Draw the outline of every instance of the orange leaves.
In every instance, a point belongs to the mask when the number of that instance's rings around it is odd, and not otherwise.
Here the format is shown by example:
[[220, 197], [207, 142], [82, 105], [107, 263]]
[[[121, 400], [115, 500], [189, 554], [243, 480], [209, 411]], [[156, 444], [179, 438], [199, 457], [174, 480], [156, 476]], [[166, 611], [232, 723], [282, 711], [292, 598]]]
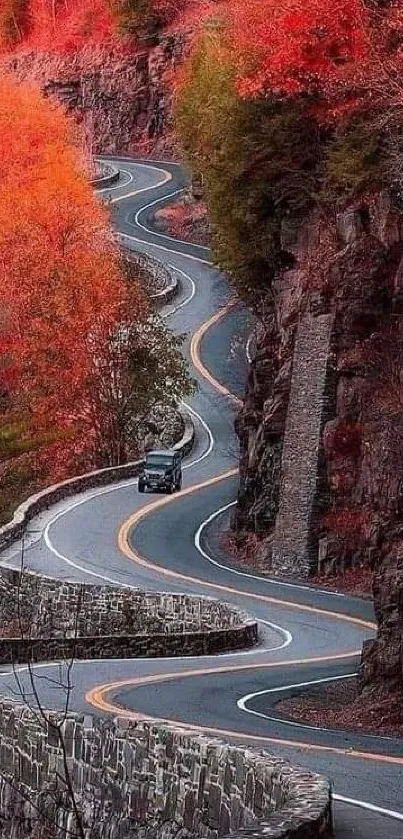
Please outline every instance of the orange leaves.
[[[118, 254], [113, 244], [106, 211], [93, 194], [77, 152], [71, 141], [68, 124], [60, 109], [42, 99], [35, 89], [16, 86], [10, 79], [2, 78], [0, 82], [0, 147], [2, 163], [2, 189], [0, 195], [0, 311], [5, 314], [1, 338], [9, 361], [11, 352], [13, 369], [18, 371], [18, 381], [13, 380], [13, 388], [29, 407], [35, 430], [56, 427], [58, 431], [88, 424], [88, 395], [103, 355], [108, 356], [110, 337], [129, 317], [143, 316], [144, 308], [141, 293], [134, 287], [131, 300], [120, 273]], [[8, 384], [11, 382], [8, 361]]]

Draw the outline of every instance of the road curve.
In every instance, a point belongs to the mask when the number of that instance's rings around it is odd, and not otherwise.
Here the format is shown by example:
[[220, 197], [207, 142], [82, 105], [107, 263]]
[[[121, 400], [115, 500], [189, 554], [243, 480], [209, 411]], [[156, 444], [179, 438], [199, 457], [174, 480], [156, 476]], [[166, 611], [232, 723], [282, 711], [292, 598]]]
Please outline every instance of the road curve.
[[[91, 582], [106, 582], [155, 590], [177, 591], [221, 597], [245, 609], [260, 622], [261, 645], [251, 651], [199, 658], [77, 662], [74, 666], [74, 707], [78, 710], [98, 709], [172, 721], [266, 748], [332, 777], [336, 796], [377, 807], [376, 813], [341, 801], [336, 806], [336, 837], [403, 838], [403, 804], [400, 790], [403, 764], [402, 741], [298, 726], [276, 715], [274, 702], [302, 684], [355, 673], [362, 641], [374, 634], [372, 606], [358, 599], [236, 572], [224, 558], [211, 555], [210, 536], [221, 520], [214, 512], [230, 506], [236, 495], [237, 447], [232, 424], [245, 381], [246, 312], [233, 303], [226, 279], [211, 266], [209, 250], [165, 237], [149, 229], [154, 205], [181, 191], [186, 184], [186, 175], [177, 164], [143, 162], [117, 158], [122, 173], [120, 182], [103, 193], [112, 206], [115, 225], [126, 246], [153, 255], [176, 271], [181, 285], [180, 295], [163, 312], [174, 330], [188, 334], [185, 346], [199, 383], [199, 392], [189, 403], [196, 422], [197, 444], [185, 463], [183, 491], [172, 497], [139, 496], [135, 479], [68, 499], [32, 520], [26, 539], [26, 566], [63, 578]], [[41, 690], [47, 706], [57, 706], [58, 698], [50, 680], [41, 679]], [[18, 545], [2, 553], [1, 561], [11, 567], [19, 564]], [[5, 672], [0, 675], [0, 689], [4, 694], [14, 689], [12, 674]], [[40, 665], [43, 676], [53, 665]], [[395, 816], [382, 814], [382, 808]]]

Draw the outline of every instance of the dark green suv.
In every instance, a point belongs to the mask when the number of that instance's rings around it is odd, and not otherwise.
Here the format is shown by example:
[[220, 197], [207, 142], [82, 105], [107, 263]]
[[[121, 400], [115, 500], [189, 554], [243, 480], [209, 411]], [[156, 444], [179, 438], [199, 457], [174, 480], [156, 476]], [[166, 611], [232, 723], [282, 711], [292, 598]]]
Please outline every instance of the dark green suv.
[[139, 492], [142, 493], [148, 490], [160, 490], [171, 493], [180, 489], [182, 485], [181, 454], [174, 450], [155, 450], [147, 452], [146, 457], [145, 464], [139, 475], [138, 486]]

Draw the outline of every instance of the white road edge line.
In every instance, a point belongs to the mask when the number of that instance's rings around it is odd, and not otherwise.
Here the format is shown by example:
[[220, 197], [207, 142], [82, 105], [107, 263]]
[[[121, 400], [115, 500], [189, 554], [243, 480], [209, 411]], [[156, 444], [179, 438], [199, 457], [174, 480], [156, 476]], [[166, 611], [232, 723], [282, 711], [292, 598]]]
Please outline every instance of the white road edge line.
[[[192, 244], [166, 235], [155, 232], [143, 225], [138, 220], [139, 215], [144, 211], [177, 195], [183, 192], [185, 188], [181, 188], [172, 192], [166, 196], [161, 197], [140, 208], [135, 215], [135, 224], [128, 219], [127, 223], [134, 227], [137, 226], [148, 234], [167, 240], [171, 241], [176, 244], [183, 244], [188, 246]], [[151, 186], [140, 188], [131, 192], [115, 198], [111, 200], [111, 204], [117, 203], [124, 200], [142, 193], [156, 189], [164, 185], [172, 179], [172, 174], [166, 170], [160, 169], [155, 166], [140, 163], [135, 165], [161, 172], [165, 175], [164, 179]], [[152, 244], [152, 246], [208, 265], [212, 265], [212, 262], [198, 257], [152, 243], [148, 243], [120, 231], [117, 235], [144, 244]], [[196, 248], [209, 252], [210, 248], [200, 245], [195, 245]], [[121, 189], [125, 186], [121, 184]]]
[[[117, 235], [120, 238], [124, 238], [133, 241], [146, 247], [148, 246], [174, 255], [177, 255], [183, 258], [209, 266], [214, 267], [214, 263], [196, 256], [163, 246], [153, 242], [148, 242], [143, 239], [134, 236], [123, 232], [118, 232]], [[155, 236], [159, 234], [151, 234]]]
[[209, 442], [208, 446], [204, 453], [197, 458], [193, 460], [189, 463], [184, 464], [183, 469], [187, 469], [192, 467], [201, 462], [209, 456], [214, 448], [215, 442], [213, 435], [210, 428], [206, 422], [197, 411], [193, 408], [186, 402], [182, 401], [181, 403], [186, 410], [198, 420], [204, 429], [208, 436]]
[[[258, 696], [277, 693], [285, 692], [289, 690], [336, 681], [348, 678], [355, 678], [358, 673], [339, 675], [331, 677], [266, 689], [245, 695], [236, 702], [238, 709], [250, 715], [264, 719], [270, 722], [279, 722], [290, 727], [320, 732], [328, 732], [333, 730], [326, 727], [314, 726], [283, 718], [279, 719], [278, 717], [261, 712], [247, 707], [247, 703]], [[289, 744], [292, 745], [292, 740]]]
[[[75, 562], [57, 550], [53, 544], [50, 537], [50, 529], [57, 521], [78, 507], [98, 497], [124, 489], [137, 483], [139, 479], [135, 478], [134, 479], [126, 480], [118, 484], [96, 490], [77, 500], [55, 514], [47, 524], [44, 531], [43, 538], [48, 549], [52, 553], [59, 559], [76, 570], [117, 586], [122, 586], [135, 590], [137, 586], [122, 582], [102, 574], [96, 572]], [[209, 456], [214, 446], [214, 438], [209, 427], [202, 417], [192, 408], [183, 401], [183, 407], [196, 417], [204, 428], [207, 433], [209, 440], [209, 444], [204, 453], [190, 463], [184, 464], [183, 469], [187, 469], [192, 467], [199, 463]]]
[[403, 813], [396, 811], [383, 808], [364, 801], [352, 799], [336, 793], [333, 793], [332, 798], [336, 801], [358, 807], [396, 820], [403, 821]]
[[[150, 186], [143, 187], [130, 192], [112, 199], [110, 203], [113, 204], [135, 196], [158, 188], [165, 185], [167, 183], [172, 179], [172, 174], [167, 171], [163, 169], [160, 169], [154, 166], [150, 166], [146, 168], [148, 168], [157, 171], [164, 176], [161, 180]], [[125, 188], [123, 184], [121, 188]]]
[[191, 277], [183, 271], [175, 266], [170, 264], [168, 267], [178, 273], [188, 281], [191, 287], [191, 292], [182, 302], [163, 314], [163, 317], [166, 318], [170, 317], [175, 314], [185, 306], [189, 304], [194, 297], [196, 292], [196, 287], [195, 283]]
[[[97, 490], [69, 505], [64, 509], [58, 512], [48, 523], [45, 529], [43, 537], [47, 548], [59, 559], [72, 567], [76, 570], [115, 585], [123, 585], [131, 590], [137, 587], [126, 583], [122, 583], [114, 579], [98, 573], [78, 564], [57, 550], [51, 540], [49, 531], [52, 526], [61, 518], [69, 513], [77, 507], [97, 497], [126, 488], [129, 486], [137, 484], [138, 478], [131, 480], [126, 480], [118, 484]], [[206, 433], [208, 438], [208, 444], [207, 448], [199, 457], [183, 465], [183, 470], [188, 469], [200, 463], [210, 455], [214, 447], [215, 443], [213, 435], [207, 423], [196, 410], [186, 403], [182, 402], [183, 407], [200, 422]], [[196, 289], [194, 282], [187, 274], [179, 269], [175, 268], [178, 271], [190, 281], [192, 286], [192, 291], [188, 298], [180, 304], [182, 306], [188, 303], [193, 299]], [[168, 312], [165, 317], [169, 316]]]
[[251, 364], [253, 360], [252, 358], [251, 349], [251, 344], [254, 336], [252, 332], [248, 338], [246, 343], [245, 352], [247, 360], [248, 363]]
[[[253, 648], [236, 652], [219, 653], [206, 655], [178, 656], [166, 656], [153, 658], [153, 661], [196, 661], [202, 659], [207, 663], [210, 659], [214, 661], [226, 658], [234, 658], [259, 655], [277, 651], [287, 645], [283, 643], [272, 647], [258, 648], [260, 649]], [[89, 664], [93, 664], [97, 661], [103, 663], [107, 662], [117, 664], [123, 660], [128, 663], [138, 661], [150, 661], [150, 656], [142, 656], [135, 659], [119, 659], [115, 658], [99, 659], [75, 659], [74, 666], [78, 666]], [[4, 678], [11, 675], [15, 672], [27, 672], [30, 666], [23, 664], [9, 670], [0, 672], [0, 679]], [[64, 660], [59, 661], [45, 662], [32, 664], [34, 669], [39, 669], [59, 667], [61, 664], [65, 664]], [[268, 621], [257, 619], [257, 623], [262, 623], [279, 632], [285, 632], [282, 628]], [[173, 591], [168, 593], [183, 595], [183, 591], [177, 592]], [[186, 674], [186, 668], [182, 673]]]
[[122, 161], [126, 163], [130, 163], [133, 165], [146, 166], [149, 162], [152, 169], [152, 164], [155, 164], [164, 166], [168, 165], [182, 168], [183, 164], [169, 160], [163, 160], [151, 158], [137, 158], [127, 155], [110, 155], [106, 154], [100, 154], [95, 156], [95, 160], [103, 161], [107, 162], [111, 160], [116, 161]]
[[[288, 690], [302, 688], [357, 677], [359, 673], [355, 672], [354, 673], [335, 676], [293, 684], [266, 689], [245, 695], [237, 701], [237, 707], [242, 711], [251, 715], [265, 719], [271, 722], [281, 722], [281, 724], [291, 727], [325, 733], [333, 733], [338, 730], [322, 726], [315, 726], [285, 718], [280, 718], [276, 716], [263, 713], [247, 707], [247, 702], [258, 696], [277, 693], [287, 692]], [[389, 741], [395, 738], [384, 735], [375, 735], [363, 733], [360, 735], [365, 738], [376, 738], [382, 740]]]
[[[81, 572], [115, 585], [121, 585], [122, 583], [106, 576], [93, 571], [80, 565], [59, 552], [52, 543], [49, 533], [51, 527], [60, 518], [82, 504], [86, 503], [96, 497], [107, 494], [137, 483], [137, 478], [132, 481], [129, 481], [99, 490], [72, 504], [54, 516], [47, 525], [45, 529], [43, 538], [48, 549], [62, 561]], [[206, 451], [199, 457], [187, 464], [184, 464], [183, 469], [188, 469], [200, 463], [210, 455], [215, 443], [211, 430], [203, 418], [187, 403], [183, 402], [183, 407], [200, 422], [207, 434], [209, 442]], [[175, 269], [184, 275], [192, 284], [192, 294], [180, 305], [182, 306], [188, 303], [193, 299], [196, 288], [194, 282], [186, 273], [175, 267]], [[166, 178], [164, 181], [160, 182], [153, 186], [137, 191], [142, 192], [156, 188], [164, 184], [170, 178]], [[130, 589], [134, 589], [136, 587], [129, 584], [123, 584]], [[130, 195], [121, 196], [126, 198], [138, 193], [130, 193]], [[120, 234], [130, 239], [135, 238], [124, 234]], [[164, 248], [162, 249], [172, 253], [171, 249]], [[201, 262], [197, 257], [189, 257]], [[146, 245], [143, 240], [136, 240]], [[163, 247], [154, 244], [153, 247]], [[167, 313], [164, 317], [168, 317], [170, 313]], [[121, 200], [122, 199], [118, 198], [113, 201]]]
[[[62, 555], [51, 545], [48, 534], [50, 526], [60, 517], [68, 512], [67, 510], [62, 511], [49, 522], [45, 530], [44, 538], [50, 550], [69, 565], [85, 573], [116, 585], [126, 587], [131, 589], [135, 587], [129, 584], [116, 581], [103, 575], [98, 574], [82, 567]], [[396, 811], [386, 809], [372, 804], [368, 802], [352, 799], [333, 792], [333, 800], [354, 806], [389, 817], [396, 820], [403, 821], [403, 814]], [[195, 536], [195, 545], [202, 555], [211, 562], [219, 567], [239, 575], [261, 580], [262, 578], [232, 569], [225, 568], [215, 561], [204, 552], [200, 544], [200, 536], [204, 526], [225, 510], [234, 505], [237, 502], [232, 502], [219, 509], [203, 523], [198, 530]], [[245, 707], [241, 707], [241, 703], [244, 703], [254, 696], [275, 691], [279, 691], [312, 684], [317, 684], [321, 682], [333, 681], [344, 678], [352, 678], [354, 674], [344, 676], [338, 676], [327, 679], [320, 680], [274, 689], [270, 689], [245, 696], [237, 702], [238, 707], [248, 713], [262, 716], [266, 716], [257, 712], [253, 711]], [[196, 412], [187, 405], [183, 403], [186, 408], [198, 418], [208, 434], [210, 439], [209, 448], [202, 456], [191, 463], [184, 466], [184, 468], [192, 466], [198, 463], [210, 454], [214, 444], [213, 436], [207, 424]], [[143, 192], [157, 188], [163, 185], [171, 179], [171, 174], [165, 171], [166, 176], [164, 180], [150, 187], [143, 188], [123, 196], [112, 199], [111, 203], [115, 203]], [[183, 257], [209, 265], [213, 264], [209, 261], [205, 260], [177, 251], [154, 244], [153, 247], [179, 255]], [[259, 621], [274, 628], [284, 635], [289, 636], [281, 646], [287, 646], [292, 640], [291, 634], [286, 630], [267, 621]], [[136, 215], [136, 221], [140, 228], [144, 229], [147, 233], [153, 233], [137, 221], [137, 215], [151, 206], [160, 202], [155, 201], [140, 210]], [[93, 494], [92, 497], [116, 490], [122, 487], [122, 485], [105, 489]], [[101, 192], [126, 186], [134, 179], [128, 172], [130, 177], [130, 181], [120, 185], [99, 190]], [[34, 666], [39, 669], [58, 666], [59, 663], [45, 663]], [[148, 244], [143, 241], [127, 234], [121, 234], [119, 236], [144, 244]], [[227, 653], [219, 657], [223, 657], [237, 655], [250, 655], [250, 651], [239, 653]], [[297, 585], [286, 583], [281, 584], [297, 588], [310, 590], [308, 586]], [[153, 234], [172, 241], [181, 243], [181, 241], [162, 234]], [[246, 352], [249, 363], [251, 362], [250, 350], [250, 337], [247, 344]], [[194, 290], [188, 300], [184, 301], [175, 311], [176, 311], [192, 299], [194, 295]], [[85, 498], [71, 506], [69, 509], [86, 502], [89, 498]], [[83, 660], [78, 664], [93, 664], [93, 660]], [[0, 679], [10, 675], [10, 673], [0, 673]], [[128, 482], [125, 482], [124, 486], [136, 483], [136, 480]], [[156, 168], [145, 163], [135, 165], [143, 165], [149, 168]], [[17, 670], [21, 672], [29, 668], [23, 666]], [[150, 163], [154, 162], [163, 164], [163, 161], [150, 161]], [[340, 596], [345, 596], [338, 593], [331, 593]], [[184, 190], [177, 190], [177, 194]], [[272, 579], [271, 583], [278, 583]], [[317, 590], [321, 593], [330, 593]], [[130, 157], [126, 159], [130, 162]]]
[[265, 583], [282, 587], [308, 591], [329, 596], [342, 597], [346, 597], [343, 593], [313, 588], [309, 586], [301, 584], [287, 582], [267, 577], [268, 578], [238, 570], [220, 563], [209, 555], [201, 546], [201, 538], [204, 530], [212, 521], [237, 503], [236, 501], [232, 501], [215, 511], [205, 520], [200, 525], [194, 536], [194, 544], [199, 553], [209, 562], [220, 569], [239, 576]]
[[[278, 716], [266, 714], [247, 707], [246, 702], [260, 695], [285, 692], [291, 689], [298, 688], [352, 678], [356, 678], [359, 673], [352, 673], [319, 679], [291, 685], [287, 685], [268, 689], [246, 695], [237, 701], [237, 705], [240, 710], [251, 715], [264, 719], [270, 722], [275, 722], [290, 727], [317, 732], [334, 734], [338, 730], [323, 726], [316, 726], [286, 718], [279, 718]], [[362, 738], [372, 739], [375, 737], [380, 740], [389, 741], [395, 738], [384, 735], [376, 735], [361, 733]], [[290, 741], [291, 746], [293, 741]]]
[[[125, 218], [129, 226], [138, 227], [147, 233], [172, 242], [176, 244], [183, 244], [186, 246], [192, 245], [192, 243], [178, 239], [169, 235], [159, 233], [141, 224], [139, 217], [141, 213], [160, 203], [164, 203], [171, 198], [175, 197], [185, 191], [186, 187], [182, 187], [165, 196], [161, 197], [139, 209], [136, 213], [134, 223], [130, 221], [129, 217]], [[163, 169], [159, 169], [155, 166], [149, 165], [146, 163], [135, 163], [133, 160], [133, 165], [165, 172], [169, 177], [164, 181], [146, 189], [154, 189], [172, 179], [172, 174]], [[145, 191], [144, 188], [135, 192], [116, 198], [110, 203], [115, 203], [124, 199]], [[207, 252], [211, 251], [209, 247], [196, 244], [192, 246]], [[164, 165], [164, 161], [150, 161], [153, 163]], [[122, 184], [111, 188], [115, 189], [126, 185]], [[107, 186], [104, 190], [97, 190], [100, 192], [107, 190]], [[181, 164], [173, 164], [178, 166]]]

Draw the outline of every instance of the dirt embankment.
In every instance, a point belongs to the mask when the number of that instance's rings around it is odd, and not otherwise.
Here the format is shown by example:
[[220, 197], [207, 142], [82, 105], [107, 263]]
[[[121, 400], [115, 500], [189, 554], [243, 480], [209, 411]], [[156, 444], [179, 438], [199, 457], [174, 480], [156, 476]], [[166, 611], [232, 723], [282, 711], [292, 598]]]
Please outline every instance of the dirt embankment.
[[377, 735], [403, 737], [403, 708], [400, 695], [386, 696], [362, 696], [356, 679], [347, 679], [331, 683], [325, 687], [321, 687], [299, 696], [283, 700], [276, 705], [276, 710], [280, 712], [287, 717], [316, 726]]
[[204, 201], [193, 198], [190, 193], [186, 193], [183, 197], [176, 201], [157, 210], [154, 215], [154, 227], [161, 232], [172, 236], [177, 239], [191, 243], [209, 247], [211, 242], [211, 230], [208, 218], [207, 207]]

